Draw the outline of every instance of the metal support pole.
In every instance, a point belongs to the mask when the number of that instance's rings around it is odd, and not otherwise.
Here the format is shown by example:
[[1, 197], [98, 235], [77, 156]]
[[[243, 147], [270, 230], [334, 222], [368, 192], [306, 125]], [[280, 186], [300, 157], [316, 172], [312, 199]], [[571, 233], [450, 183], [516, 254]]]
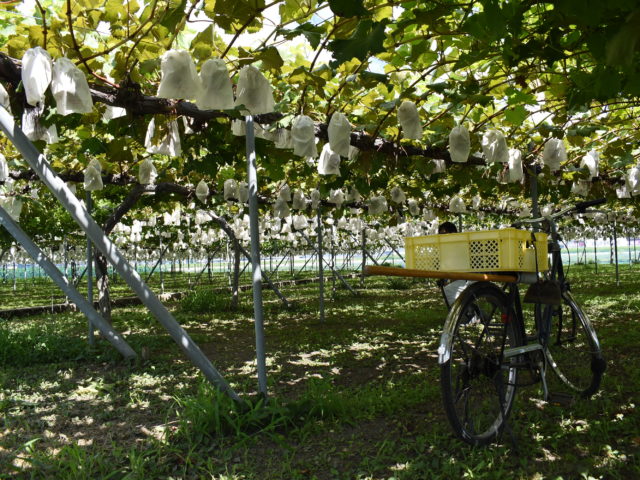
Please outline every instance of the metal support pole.
[[[87, 237], [87, 264], [86, 268], [87, 276], [87, 298], [89, 303], [93, 306], [94, 301], [93, 298], [93, 254], [91, 240]], [[88, 343], [93, 346], [95, 342], [94, 335], [94, 326], [90, 318], [88, 320]], [[93, 205], [91, 191], [86, 191], [86, 205], [88, 214], [91, 215]]]
[[362, 264], [361, 279], [360, 284], [361, 282], [361, 287], [364, 287], [365, 276], [366, 258], [366, 254], [368, 253], [366, 249], [366, 227], [363, 226], [361, 243], [362, 251]]
[[533, 165], [530, 171], [530, 193], [532, 201], [532, 217], [536, 218], [540, 217], [540, 212], [538, 200], [538, 189], [537, 176], [539, 172], [539, 168], [537, 165]]
[[[348, 283], [340, 273], [335, 270], [332, 266], [329, 261], [325, 260], [323, 256], [304, 232], [300, 232], [310, 246], [315, 251], [318, 256], [319, 264], [319, 268], [320, 274], [323, 278], [324, 267], [325, 263], [331, 270], [334, 275], [337, 276], [345, 288], [349, 290], [353, 295], [357, 295], [357, 294]], [[322, 238], [319, 238], [319, 244], [323, 243], [322, 242]]]
[[211, 363], [153, 292], [142, 280], [116, 246], [104, 233], [102, 229], [88, 213], [86, 209], [52, 168], [44, 155], [40, 153], [15, 124], [12, 117], [4, 108], [0, 107], [0, 127], [8, 138], [16, 147], [41, 180], [70, 214], [74, 220], [86, 233], [93, 243], [105, 256], [115, 269], [152, 313], [168, 331], [172, 337], [195, 366], [199, 368], [211, 383], [234, 399], [239, 400], [238, 396]]
[[[324, 293], [324, 275], [323, 242], [323, 231], [321, 213], [321, 207], [318, 205], [317, 214], [317, 231], [318, 247], [317, 251], [319, 270], [319, 313], [321, 322], [325, 322]], [[308, 238], [307, 242], [311, 242]]]
[[595, 270], [596, 275], [598, 272], [598, 267], [597, 248], [597, 240], [594, 236], [594, 252]]
[[123, 338], [103, 319], [89, 302], [69, 283], [67, 279], [53, 263], [48, 259], [46, 255], [29, 237], [1, 206], [0, 208], [0, 222], [6, 229], [23, 247], [27, 252], [45, 271], [49, 276], [61, 289], [78, 307], [87, 317], [90, 323], [96, 326], [110, 343], [126, 358], [135, 358], [136, 354]]
[[617, 236], [617, 222], [615, 218], [614, 217], [613, 225], [613, 229], [614, 251], [615, 256], [616, 276], [616, 285], [618, 286], [620, 285], [619, 270], [618, 257]]
[[267, 397], [266, 361], [264, 331], [262, 287], [262, 277], [260, 259], [260, 247], [257, 190], [258, 186], [254, 130], [253, 116], [246, 116], [246, 142], [249, 201], [252, 277], [255, 325], [257, 368], [259, 392]]

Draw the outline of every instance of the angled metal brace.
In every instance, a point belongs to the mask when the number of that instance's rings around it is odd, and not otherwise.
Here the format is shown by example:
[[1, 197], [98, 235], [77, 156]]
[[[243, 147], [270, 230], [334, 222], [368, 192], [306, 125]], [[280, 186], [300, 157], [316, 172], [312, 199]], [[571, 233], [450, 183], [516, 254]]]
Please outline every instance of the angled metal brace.
[[4, 108], [0, 106], [0, 128], [19, 151], [37, 175], [92, 241], [96, 248], [100, 250], [149, 310], [168, 331], [171, 336], [195, 366], [199, 368], [207, 379], [220, 390], [235, 400], [241, 400], [238, 396], [186, 332], [159, 300], [153, 291], [149, 288], [112, 241], [106, 236], [101, 228], [89, 214], [86, 209], [52, 168], [44, 155], [40, 153], [24, 134], [20, 128], [15, 125], [13, 118]]
[[136, 357], [136, 353], [123, 338], [94, 308], [67, 279], [49, 259], [46, 255], [30, 238], [2, 207], [0, 207], [0, 222], [4, 227], [23, 247], [27, 252], [43, 269], [49, 276], [60, 288], [78, 307], [91, 322], [118, 351], [127, 359], [131, 359]]

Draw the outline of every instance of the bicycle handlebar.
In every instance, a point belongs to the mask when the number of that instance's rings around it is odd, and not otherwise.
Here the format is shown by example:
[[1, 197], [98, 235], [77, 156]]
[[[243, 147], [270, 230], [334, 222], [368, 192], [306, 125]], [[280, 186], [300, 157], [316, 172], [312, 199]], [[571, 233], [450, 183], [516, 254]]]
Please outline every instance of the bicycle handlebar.
[[524, 219], [513, 223], [512, 226], [517, 226], [523, 224], [530, 224], [539, 223], [545, 220], [550, 219], [554, 219], [562, 216], [570, 212], [575, 211], [579, 213], [584, 213], [586, 209], [593, 206], [600, 205], [606, 203], [605, 197], [600, 199], [591, 200], [587, 201], [579, 202], [572, 206], [564, 209], [554, 214], [545, 217], [541, 217], [532, 219]]

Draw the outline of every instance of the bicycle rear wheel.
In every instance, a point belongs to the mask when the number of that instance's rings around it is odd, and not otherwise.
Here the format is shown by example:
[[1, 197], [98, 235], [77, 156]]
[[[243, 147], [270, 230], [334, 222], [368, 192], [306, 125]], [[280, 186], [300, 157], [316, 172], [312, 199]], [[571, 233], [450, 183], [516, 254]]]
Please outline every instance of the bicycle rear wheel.
[[551, 331], [546, 352], [549, 365], [562, 383], [581, 396], [587, 398], [594, 394], [599, 388], [606, 365], [596, 333], [588, 318], [569, 291], [563, 293], [563, 301], [561, 306], [547, 307], [552, 309], [552, 316]]
[[507, 295], [494, 284], [486, 282], [478, 282], [469, 286], [455, 302], [446, 321], [439, 351], [439, 361], [441, 365], [441, 385], [445, 410], [453, 430], [459, 438], [472, 445], [485, 445], [495, 440], [505, 427], [515, 396], [517, 375], [516, 358], [503, 359], [503, 350], [521, 345], [520, 336], [516, 318], [510, 314]]

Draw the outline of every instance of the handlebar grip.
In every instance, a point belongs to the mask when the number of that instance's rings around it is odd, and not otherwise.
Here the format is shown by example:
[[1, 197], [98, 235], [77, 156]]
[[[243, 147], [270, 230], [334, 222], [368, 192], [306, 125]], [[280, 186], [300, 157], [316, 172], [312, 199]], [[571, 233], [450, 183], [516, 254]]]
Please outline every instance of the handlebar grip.
[[606, 203], [606, 199], [604, 198], [600, 198], [602, 199], [598, 199], [580, 202], [576, 203], [575, 206], [576, 210], [580, 212], [584, 212], [587, 208], [594, 206], [599, 205]]

